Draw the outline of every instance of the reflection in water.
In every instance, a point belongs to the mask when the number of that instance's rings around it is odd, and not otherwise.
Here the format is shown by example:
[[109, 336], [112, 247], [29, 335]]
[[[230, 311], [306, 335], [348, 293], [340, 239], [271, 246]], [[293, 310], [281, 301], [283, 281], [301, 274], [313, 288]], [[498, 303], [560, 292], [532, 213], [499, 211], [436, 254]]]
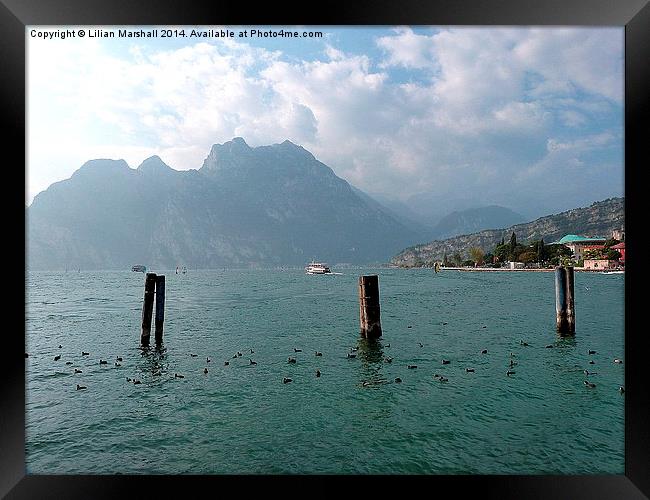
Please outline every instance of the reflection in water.
[[372, 339], [360, 338], [357, 343], [357, 345], [359, 356], [365, 364], [381, 363], [383, 360], [383, 352], [381, 340], [377, 339]]
[[565, 335], [558, 333], [557, 335], [557, 339], [555, 343], [556, 347], [563, 348], [565, 347], [568, 348], [576, 347], [577, 344], [575, 335]]
[[386, 383], [386, 378], [382, 375], [381, 371], [383, 367], [383, 351], [381, 339], [375, 339], [359, 338], [357, 345], [359, 357], [362, 367], [360, 384], [364, 386]]
[[158, 377], [166, 373], [169, 367], [169, 364], [166, 360], [166, 349], [163, 343], [161, 343], [152, 348], [149, 346], [140, 346], [141, 355], [141, 359], [137, 366], [137, 368], [143, 375], [154, 376]]

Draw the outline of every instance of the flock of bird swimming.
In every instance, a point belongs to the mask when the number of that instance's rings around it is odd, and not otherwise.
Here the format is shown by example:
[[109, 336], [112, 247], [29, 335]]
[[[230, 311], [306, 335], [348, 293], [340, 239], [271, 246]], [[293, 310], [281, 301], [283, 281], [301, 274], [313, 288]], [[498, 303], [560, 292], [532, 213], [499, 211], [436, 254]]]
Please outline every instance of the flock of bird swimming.
[[[505, 374], [509, 377], [516, 373], [513, 369], [518, 363], [514, 360], [515, 354], [510, 351], [509, 367]], [[346, 356], [349, 360], [356, 358], [358, 349], [357, 347], [352, 347]], [[585, 387], [591, 389], [596, 388], [596, 384], [587, 379], [583, 381]], [[436, 373], [432, 376], [441, 382], [448, 382], [448, 378]], [[142, 384], [139, 379], [127, 377], [127, 382], [131, 382], [135, 385]], [[113, 366], [120, 367], [123, 357], [117, 356]], [[296, 364], [297, 360], [295, 356], [288, 356], [287, 363], [292, 364]], [[586, 368], [583, 373], [587, 377], [592, 376], [597, 374], [597, 372], [591, 372]], [[231, 359], [241, 358], [244, 354], [238, 350]], [[382, 359], [386, 363], [392, 363], [393, 357], [386, 356]], [[289, 377], [283, 377], [282, 382], [286, 384], [294, 381]], [[445, 359], [441, 359], [441, 365], [449, 365], [452, 361]], [[88, 387], [77, 384], [75, 390], [84, 390]], [[249, 357], [249, 365], [256, 366], [258, 363]], [[475, 373], [475, 369], [468, 367], [465, 370], [466, 373]], [[108, 361], [100, 358], [99, 365], [107, 365]], [[621, 359], [616, 358], [612, 361], [616, 364], [624, 363]], [[416, 369], [418, 365], [408, 364], [407, 369]], [[184, 378], [184, 375], [175, 372], [174, 378]], [[529, 346], [529, 343], [520, 340], [520, 345], [524, 347]], [[587, 352], [589, 356], [596, 354], [596, 351], [589, 349]], [[315, 350], [315, 357], [322, 357], [322, 352]], [[399, 377], [394, 378], [394, 383], [401, 383], [402, 379]], [[79, 374], [83, 371], [74, 367], [74, 374]], [[483, 356], [488, 353], [488, 349], [484, 349], [480, 351]], [[89, 352], [82, 351], [81, 356], [90, 356]], [[60, 361], [61, 355], [56, 355], [53, 361]], [[321, 372], [317, 369], [314, 376], [321, 377]], [[213, 360], [207, 355], [205, 363], [209, 363]], [[225, 360], [223, 365], [228, 367], [231, 361]], [[618, 388], [621, 394], [625, 392], [624, 386]], [[302, 351], [302, 349], [294, 348], [294, 354]], [[208, 369], [206, 365], [203, 371], [204, 374], [208, 374]], [[554, 344], [548, 344], [544, 348], [553, 348]], [[363, 381], [362, 385], [367, 386], [372, 383]], [[592, 365], [596, 362], [591, 358], [588, 363]], [[191, 353], [190, 357], [198, 357], [198, 354]], [[72, 365], [72, 361], [67, 361], [65, 365]], [[419, 347], [425, 347], [422, 343], [418, 342]], [[251, 347], [250, 354], [254, 354], [254, 350]], [[385, 344], [384, 347], [390, 348], [390, 344]], [[58, 348], [61, 349], [63, 345], [59, 344]], [[29, 357], [26, 352], [25, 357]], [[409, 324], [408, 328], [412, 328]]]

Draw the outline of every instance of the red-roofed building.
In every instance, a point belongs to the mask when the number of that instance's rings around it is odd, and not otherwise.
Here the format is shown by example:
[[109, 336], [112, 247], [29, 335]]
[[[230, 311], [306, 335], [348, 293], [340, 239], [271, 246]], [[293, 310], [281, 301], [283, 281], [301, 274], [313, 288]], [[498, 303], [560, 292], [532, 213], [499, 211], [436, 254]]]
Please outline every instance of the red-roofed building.
[[611, 247], [613, 249], [617, 251], [621, 254], [621, 256], [619, 260], [623, 265], [625, 262], [625, 242], [621, 242], [621, 243], [615, 245]]

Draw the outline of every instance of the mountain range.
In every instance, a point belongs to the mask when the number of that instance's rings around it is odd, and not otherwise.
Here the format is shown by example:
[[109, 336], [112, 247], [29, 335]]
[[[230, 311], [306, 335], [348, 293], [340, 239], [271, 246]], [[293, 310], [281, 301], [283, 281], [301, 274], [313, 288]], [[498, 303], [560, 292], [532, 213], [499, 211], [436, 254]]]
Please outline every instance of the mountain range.
[[32, 270], [73, 268], [96, 269], [126, 269], [142, 263], [150, 268], [172, 269], [179, 265], [198, 268], [304, 265], [312, 259], [349, 264], [384, 262], [399, 249], [422, 240], [421, 235], [400, 222], [385, 209], [359, 195], [352, 187], [305, 149], [290, 142], [252, 148], [241, 137], [222, 144], [214, 144], [200, 169], [183, 171], [173, 170], [157, 156], [150, 157], [134, 170], [123, 160], [98, 159], [87, 162], [68, 179], [56, 183], [37, 195], [27, 210], [28, 266]]
[[491, 229], [502, 228], [525, 222], [527, 221], [524, 216], [504, 207], [493, 205], [485, 207], [468, 209], [460, 211], [455, 211], [442, 218], [433, 228], [432, 238], [437, 240], [446, 239], [459, 235], [470, 234], [487, 229]]
[[625, 198], [619, 197], [596, 202], [588, 207], [578, 208], [539, 218], [531, 222], [513, 225], [507, 228], [486, 230], [442, 240], [436, 240], [410, 247], [395, 255], [391, 260], [391, 264], [402, 267], [413, 267], [436, 261], [442, 261], [445, 255], [449, 257], [456, 252], [466, 257], [469, 249], [473, 247], [479, 247], [486, 253], [492, 251], [503, 237], [507, 242], [514, 231], [518, 242], [524, 243], [542, 239], [548, 244], [558, 240], [569, 233], [592, 237], [612, 238], [612, 231], [624, 229], [625, 213]]
[[314, 259], [337, 265], [382, 264], [397, 254], [410, 255], [404, 248], [429, 248], [422, 241], [441, 240], [453, 236], [508, 226], [522, 221], [523, 216], [503, 207], [493, 206], [453, 212], [431, 224], [403, 204], [375, 198], [352, 186], [304, 148], [289, 141], [268, 146], [250, 147], [243, 138], [238, 137], [223, 144], [213, 145], [200, 168], [181, 171], [173, 170], [157, 156], [151, 156], [134, 169], [123, 160], [97, 159], [86, 162], [68, 179], [55, 183], [37, 195], [26, 210], [28, 267], [33, 270], [90, 269], [128, 269], [138, 263], [151, 268], [172, 269], [179, 265], [193, 268], [302, 266]]

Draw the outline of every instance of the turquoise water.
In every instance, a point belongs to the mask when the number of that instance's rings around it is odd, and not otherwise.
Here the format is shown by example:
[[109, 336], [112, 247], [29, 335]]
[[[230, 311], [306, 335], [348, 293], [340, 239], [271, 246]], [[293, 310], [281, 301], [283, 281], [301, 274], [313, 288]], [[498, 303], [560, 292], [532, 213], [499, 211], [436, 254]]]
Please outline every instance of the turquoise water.
[[[163, 350], [139, 348], [144, 274], [129, 272], [30, 273], [27, 280], [26, 365], [26, 460], [28, 474], [278, 474], [288, 473], [353, 474], [624, 474], [624, 395], [617, 390], [624, 384], [624, 364], [612, 363], [624, 354], [624, 275], [575, 273], [576, 337], [562, 340], [555, 335], [554, 273], [473, 273], [453, 271], [364, 269], [342, 271], [342, 275], [314, 276], [295, 270], [166, 272], [166, 310]], [[359, 337], [357, 281], [360, 274], [379, 274], [383, 338], [370, 344]], [[597, 387], [586, 388], [584, 369], [597, 373], [588, 377]], [[346, 357], [353, 346], [358, 348], [356, 359]], [[505, 376], [513, 358], [515, 375]], [[449, 381], [441, 382], [433, 375], [442, 373]], [[127, 381], [127, 377], [142, 380], [139, 386]], [[117, 355], [124, 358], [120, 367], [114, 365]]]

